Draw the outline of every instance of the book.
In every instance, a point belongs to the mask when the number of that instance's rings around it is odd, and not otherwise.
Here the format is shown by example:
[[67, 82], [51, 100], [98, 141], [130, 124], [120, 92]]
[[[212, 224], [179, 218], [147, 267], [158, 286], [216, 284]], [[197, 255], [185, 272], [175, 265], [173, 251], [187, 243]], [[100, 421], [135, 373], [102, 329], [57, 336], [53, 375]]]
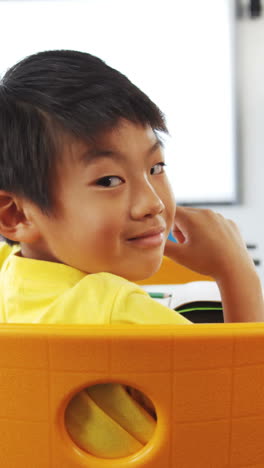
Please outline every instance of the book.
[[180, 284], [145, 285], [141, 287], [156, 301], [182, 314], [193, 323], [223, 323], [224, 320], [220, 292], [216, 283], [211, 281], [196, 281], [188, 283]]
[[160, 303], [172, 309], [178, 309], [179, 307], [193, 303], [202, 302], [218, 303], [221, 302], [221, 297], [219, 289], [216, 282], [210, 281], [194, 281], [189, 283], [181, 284], [169, 284], [149, 285], [145, 285], [141, 286], [146, 292], [151, 293], [163, 293], [168, 297], [158, 298], [153, 299]]

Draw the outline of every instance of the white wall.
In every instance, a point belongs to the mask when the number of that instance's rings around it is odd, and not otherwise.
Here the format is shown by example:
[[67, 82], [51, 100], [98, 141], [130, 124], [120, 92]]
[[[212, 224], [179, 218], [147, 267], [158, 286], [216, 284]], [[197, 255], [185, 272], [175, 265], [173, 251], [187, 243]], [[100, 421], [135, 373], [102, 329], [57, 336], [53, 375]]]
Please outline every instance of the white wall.
[[[247, 243], [256, 243], [258, 247], [253, 256], [264, 260], [264, 224], [263, 220], [264, 214], [264, 17], [255, 20], [247, 19], [238, 20], [237, 27], [237, 67], [239, 134], [238, 148], [241, 165], [241, 191], [242, 199], [240, 205], [227, 207], [215, 207], [217, 211], [237, 222]], [[264, 282], [264, 266], [261, 265], [258, 270]]]

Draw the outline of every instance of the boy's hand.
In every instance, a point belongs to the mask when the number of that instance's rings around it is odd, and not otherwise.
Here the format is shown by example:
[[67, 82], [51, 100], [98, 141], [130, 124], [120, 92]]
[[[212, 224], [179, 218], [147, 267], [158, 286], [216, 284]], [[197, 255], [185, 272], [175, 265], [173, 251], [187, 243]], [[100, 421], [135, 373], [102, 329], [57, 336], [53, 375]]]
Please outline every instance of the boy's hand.
[[247, 251], [245, 243], [242, 238], [237, 227], [233, 221], [226, 219], [221, 215], [208, 210], [178, 207], [176, 211], [175, 223], [172, 231], [178, 243], [167, 241], [164, 254], [174, 261], [200, 273], [213, 277], [217, 283], [221, 294], [225, 322], [264, 322], [264, 305], [262, 287], [260, 280], [255, 269], [253, 261]]
[[225, 218], [221, 215], [210, 210], [182, 207], [177, 207], [175, 221], [172, 232], [178, 243], [167, 240], [164, 254], [176, 262], [181, 264], [199, 273], [213, 277], [217, 281], [242, 267], [254, 269], [254, 264], [247, 251], [246, 246], [235, 223]]

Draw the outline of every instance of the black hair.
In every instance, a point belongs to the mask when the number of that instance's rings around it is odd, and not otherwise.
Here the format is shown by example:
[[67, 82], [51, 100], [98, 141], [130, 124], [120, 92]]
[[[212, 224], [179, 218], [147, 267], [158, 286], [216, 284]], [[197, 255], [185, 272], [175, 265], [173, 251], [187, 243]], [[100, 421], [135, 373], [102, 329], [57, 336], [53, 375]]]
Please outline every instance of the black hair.
[[164, 116], [157, 106], [125, 76], [98, 58], [87, 53], [67, 50], [53, 50], [38, 53], [25, 58], [8, 70], [0, 82], [0, 190], [5, 190], [23, 196], [33, 202], [44, 212], [48, 214], [52, 211], [51, 179], [58, 156], [58, 133], [67, 133], [85, 140], [91, 140], [97, 135], [115, 127], [122, 118], [132, 122], [150, 126], [155, 131], [167, 132]]

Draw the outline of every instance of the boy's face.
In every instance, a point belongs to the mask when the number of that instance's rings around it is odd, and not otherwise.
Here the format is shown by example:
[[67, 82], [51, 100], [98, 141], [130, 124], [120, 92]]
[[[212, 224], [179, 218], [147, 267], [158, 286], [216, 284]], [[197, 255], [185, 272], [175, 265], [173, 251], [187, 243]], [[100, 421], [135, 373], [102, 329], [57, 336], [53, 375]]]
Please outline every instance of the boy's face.
[[165, 243], [175, 215], [175, 201], [163, 167], [164, 159], [161, 146], [155, 134], [150, 127], [144, 127], [123, 120], [117, 127], [101, 136], [92, 148], [80, 141], [65, 141], [63, 154], [61, 163], [58, 167], [55, 188], [55, 215], [47, 216], [35, 207], [33, 211], [34, 220], [40, 233], [39, 241], [21, 249], [25, 257], [29, 247], [30, 257], [64, 263], [87, 273], [108, 272], [121, 276], [133, 281], [149, 277], [159, 268], [162, 259]]

